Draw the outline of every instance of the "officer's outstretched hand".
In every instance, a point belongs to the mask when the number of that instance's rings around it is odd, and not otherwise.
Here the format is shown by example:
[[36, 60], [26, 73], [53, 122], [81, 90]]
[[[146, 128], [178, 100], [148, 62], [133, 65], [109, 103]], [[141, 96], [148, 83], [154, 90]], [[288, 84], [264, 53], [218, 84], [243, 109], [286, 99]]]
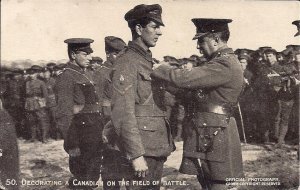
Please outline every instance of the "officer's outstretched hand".
[[73, 148], [75, 149], [70, 149], [68, 152], [70, 157], [77, 157], [81, 155], [80, 149], [78, 148]]
[[135, 175], [138, 177], [145, 177], [147, 175], [148, 171], [148, 167], [146, 162], [143, 156], [141, 156], [133, 160], [132, 161], [133, 167], [135, 171]]

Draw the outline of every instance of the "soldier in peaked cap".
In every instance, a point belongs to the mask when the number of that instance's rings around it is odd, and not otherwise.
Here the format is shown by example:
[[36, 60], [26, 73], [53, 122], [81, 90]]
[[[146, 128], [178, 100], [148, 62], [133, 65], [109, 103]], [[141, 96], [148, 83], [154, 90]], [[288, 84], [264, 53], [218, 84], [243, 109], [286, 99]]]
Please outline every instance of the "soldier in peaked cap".
[[97, 84], [97, 93], [100, 99], [99, 101], [101, 105], [104, 116], [104, 121], [105, 125], [103, 135], [106, 140], [106, 145], [102, 152], [103, 159], [102, 160], [101, 176], [103, 181], [103, 186], [104, 190], [112, 188], [107, 185], [107, 181], [114, 181], [116, 184], [113, 189], [119, 189], [120, 187], [118, 181], [122, 181], [124, 177], [123, 170], [124, 172], [123, 165], [128, 163], [123, 162], [124, 158], [116, 147], [115, 142], [114, 130], [112, 125], [111, 118], [111, 105], [112, 87], [111, 74], [113, 70], [114, 62], [116, 58], [121, 51], [126, 47], [126, 43], [120, 38], [113, 36], [108, 36], [104, 38], [105, 44], [106, 61], [99, 67], [94, 71], [93, 78]]
[[243, 170], [241, 148], [238, 132], [235, 120], [232, 114], [233, 107], [237, 104], [238, 98], [242, 90], [243, 80], [243, 73], [238, 60], [234, 54], [233, 50], [226, 45], [230, 34], [228, 24], [233, 21], [229, 19], [216, 19], [198, 18], [192, 20], [197, 29], [196, 35], [193, 39], [197, 39], [197, 47], [207, 60], [202, 66], [196, 67], [189, 69], [180, 69], [172, 67], [165, 63], [157, 64], [152, 75], [172, 83], [179, 87], [193, 90], [196, 98], [187, 105], [187, 116], [190, 123], [184, 127], [184, 146], [182, 163], [180, 168], [180, 172], [193, 175], [197, 175], [199, 181], [204, 189], [226, 189], [225, 183], [227, 178], [243, 177]]
[[296, 20], [291, 23], [295, 25], [296, 25], [298, 32], [293, 36], [295, 37], [300, 35], [300, 20]]
[[[91, 189], [96, 186], [96, 182], [99, 178], [100, 164], [101, 159], [99, 153], [102, 148], [102, 130], [103, 128], [101, 107], [99, 102], [99, 98], [96, 92], [96, 88], [97, 84], [93, 81], [92, 76], [86, 71], [86, 67], [89, 65], [92, 58], [91, 54], [93, 51], [90, 45], [93, 41], [92, 39], [80, 38], [73, 38], [63, 41], [68, 44], [68, 54], [70, 60], [62, 74], [58, 75], [55, 87], [57, 99], [57, 123], [58, 127], [63, 133], [65, 151], [69, 154], [69, 168], [74, 177], [69, 179], [69, 186], [72, 188], [84, 188]], [[78, 184], [78, 181], [84, 181], [84, 183]], [[92, 183], [87, 183], [88, 181], [92, 181]]]
[[157, 4], [151, 5], [140, 4], [136, 6], [124, 15], [132, 34], [132, 41], [128, 42], [128, 46], [116, 60], [112, 80], [113, 87], [112, 104], [112, 120], [118, 137], [122, 143], [121, 152], [129, 159], [131, 166], [131, 183], [135, 180], [141, 180], [145, 183], [151, 183], [145, 186], [133, 186], [130, 188], [145, 189], [159, 189], [160, 184], [152, 183], [155, 181], [160, 181], [162, 176], [163, 165], [167, 158], [170, 154], [174, 147], [170, 131], [166, 124], [166, 109], [163, 101], [164, 89], [160, 81], [149, 76], [152, 71], [153, 60], [150, 48], [156, 46], [158, 39], [162, 34], [159, 26], [164, 26], [161, 16], [162, 10], [161, 6]]

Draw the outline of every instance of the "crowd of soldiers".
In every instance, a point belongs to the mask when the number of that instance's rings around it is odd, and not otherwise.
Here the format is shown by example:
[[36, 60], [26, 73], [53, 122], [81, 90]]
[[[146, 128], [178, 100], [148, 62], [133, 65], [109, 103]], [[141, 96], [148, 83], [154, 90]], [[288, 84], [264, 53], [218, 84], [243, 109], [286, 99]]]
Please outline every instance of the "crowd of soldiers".
[[55, 79], [58, 74], [63, 71], [65, 64], [48, 63], [46, 67], [43, 67], [38, 65], [34, 65], [24, 70], [19, 68], [8, 68], [2, 67], [1, 72], [1, 99], [3, 106], [13, 118], [15, 122], [17, 135], [20, 138], [26, 139], [30, 142], [40, 141], [46, 144], [49, 138], [58, 139], [62, 137], [56, 126], [56, 118], [55, 113], [56, 103], [56, 99], [54, 91]]
[[[268, 143], [274, 140], [277, 148], [281, 148], [285, 143], [287, 132], [291, 131], [290, 139], [295, 139], [298, 143], [299, 121], [299, 79], [300, 45], [289, 45], [281, 53], [270, 47], [261, 47], [257, 50], [243, 49], [233, 50], [226, 45], [230, 35], [228, 24], [232, 19], [210, 19], [202, 18], [192, 19], [196, 29], [197, 48], [203, 56], [192, 55], [187, 58], [177, 59], [171, 56], [165, 56], [161, 62], [153, 58], [149, 48], [154, 48], [161, 33], [160, 26], [164, 26], [161, 16], [162, 8], [156, 5], [138, 5], [126, 13], [125, 18], [132, 33], [132, 40], [127, 44], [120, 38], [112, 36], [105, 37], [105, 51], [107, 58], [105, 62], [99, 57], [92, 57], [93, 50], [90, 45], [95, 40], [84, 38], [75, 38], [67, 39], [69, 62], [65, 64], [48, 63], [45, 67], [34, 65], [24, 70], [15, 68], [1, 69], [1, 103], [14, 120], [18, 137], [23, 138], [32, 143], [39, 141], [46, 144], [49, 138], [64, 139], [64, 149], [69, 155], [69, 168], [73, 176], [69, 180], [69, 187], [74, 188], [92, 189], [101, 175], [105, 189], [120, 189], [118, 181], [128, 178], [130, 189], [159, 189], [164, 163], [175, 148], [173, 139], [184, 141], [183, 159], [180, 168], [181, 173], [196, 175], [203, 189], [225, 189], [226, 178], [244, 177], [238, 128], [242, 139], [258, 143]], [[114, 187], [108, 186], [107, 180], [114, 183]], [[141, 181], [142, 185], [135, 185], [136, 181]]]
[[[280, 52], [270, 47], [261, 47], [256, 50], [244, 49], [236, 49], [235, 53], [239, 60], [244, 72], [245, 86], [239, 100], [239, 104], [240, 108], [237, 107], [235, 116], [238, 121], [239, 130], [241, 139], [249, 142], [264, 143], [268, 143], [272, 141], [278, 142], [280, 147], [283, 144], [288, 131], [288, 139], [293, 143], [298, 142], [298, 137], [299, 131], [298, 127], [299, 119], [298, 115], [299, 97], [298, 87], [295, 82], [299, 79], [300, 45], [287, 45], [285, 50]], [[64, 71], [66, 64], [56, 64], [52, 62], [44, 66], [34, 65], [28, 69], [12, 68], [1, 68], [1, 99], [4, 107], [14, 119], [16, 124], [17, 136], [26, 139], [30, 142], [40, 141], [46, 143], [49, 138], [56, 139], [62, 139], [65, 132], [61, 132], [57, 125], [56, 110], [57, 103], [55, 92], [55, 80], [58, 75]], [[184, 98], [167, 93], [165, 100], [168, 109], [167, 113], [172, 129], [172, 134], [177, 142], [183, 139], [181, 137], [182, 131], [182, 124], [185, 113], [184, 106]], [[178, 59], [172, 56], [164, 56], [163, 60], [180, 68], [190, 68], [199, 66], [207, 60], [205, 58], [195, 55], [189, 56], [191, 57]], [[93, 76], [97, 72], [98, 68], [112, 67], [109, 62], [105, 62], [99, 57], [93, 57], [87, 69]], [[115, 37], [106, 37], [107, 52], [112, 52], [116, 54], [114, 49], [111, 49], [109, 40], [115, 40]], [[122, 41], [118, 48], [117, 52], [124, 48], [126, 44]], [[99, 93], [104, 94], [100, 90]]]

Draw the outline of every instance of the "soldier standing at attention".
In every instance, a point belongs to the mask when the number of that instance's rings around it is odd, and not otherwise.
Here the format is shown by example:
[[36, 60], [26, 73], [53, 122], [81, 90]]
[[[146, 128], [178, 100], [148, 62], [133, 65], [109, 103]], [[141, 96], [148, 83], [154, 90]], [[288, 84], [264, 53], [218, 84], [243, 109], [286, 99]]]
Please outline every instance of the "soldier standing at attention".
[[46, 104], [49, 120], [49, 125], [50, 127], [49, 132], [51, 137], [57, 139], [57, 135], [56, 119], [55, 115], [56, 109], [56, 99], [54, 91], [55, 80], [52, 76], [51, 78], [51, 73], [49, 67], [46, 67], [44, 70], [44, 81], [46, 85], [48, 95], [46, 99]]
[[49, 128], [49, 122], [47, 113], [46, 108], [46, 99], [48, 95], [47, 90], [45, 83], [41, 80], [37, 78], [38, 73], [42, 72], [42, 67], [41, 67], [37, 65], [33, 65], [29, 71], [28, 69], [28, 74], [30, 74], [30, 78], [31, 79], [26, 82], [26, 92], [25, 109], [27, 113], [26, 115], [27, 117], [28, 123], [31, 129], [31, 140], [29, 141], [33, 142], [37, 140], [37, 132], [41, 137], [41, 141], [44, 143], [48, 142], [47, 141], [47, 136]]
[[[169, 127], [166, 124], [166, 109], [163, 100], [165, 91], [160, 81], [150, 77], [152, 71], [153, 61], [152, 54], [149, 48], [155, 47], [158, 39], [162, 34], [159, 26], [164, 26], [161, 17], [162, 10], [160, 5], [156, 4], [152, 5], [146, 5], [142, 4], [136, 6], [124, 15], [132, 34], [132, 40], [128, 44], [128, 48], [116, 59], [112, 81], [113, 85], [112, 106], [112, 119], [114, 127], [118, 136], [121, 151], [128, 159], [132, 164], [132, 174], [131, 188], [144, 189], [159, 189], [161, 184], [153, 185], [153, 181], [160, 181], [162, 176], [163, 165], [167, 158], [170, 154], [174, 147]], [[145, 180], [144, 185], [149, 180], [149, 185], [141, 186], [134, 184], [134, 180]]]
[[[227, 178], [243, 177], [243, 170], [241, 148], [236, 122], [232, 114], [233, 106], [237, 104], [238, 98], [241, 92], [243, 83], [243, 73], [239, 62], [232, 49], [226, 45], [230, 35], [228, 24], [233, 21], [229, 19], [212, 19], [198, 18], [192, 20], [197, 28], [197, 32], [194, 38], [198, 40], [197, 47], [208, 61], [201, 66], [188, 69], [183, 69], [175, 68], [165, 63], [154, 65], [155, 69], [152, 76], [157, 77], [170, 82], [174, 84], [178, 87], [196, 90], [194, 95], [199, 98], [197, 103], [191, 101], [192, 110], [190, 114], [192, 118], [186, 128], [184, 137], [183, 158], [180, 169], [180, 172], [193, 175], [197, 175], [199, 181], [204, 189], [219, 190], [227, 188], [225, 184]], [[197, 92], [197, 89], [202, 91]]]
[[[111, 75], [113, 68], [114, 62], [120, 52], [126, 47], [126, 43], [120, 38], [113, 36], [107, 36], [104, 38], [105, 44], [105, 51], [107, 59], [103, 64], [95, 69], [93, 77], [98, 86], [97, 87], [97, 93], [100, 98], [100, 102], [102, 106], [102, 110], [104, 115], [104, 119], [105, 127], [103, 133], [105, 139], [106, 145], [102, 153], [103, 158], [102, 160], [101, 175], [103, 182], [103, 190], [113, 189], [117, 190], [121, 188], [118, 182], [123, 180], [122, 179], [126, 177], [124, 173], [126, 173], [126, 166], [124, 169], [124, 165], [129, 165], [126, 159], [117, 148], [116, 143], [115, 132], [111, 120], [111, 106], [112, 86]], [[108, 181], [114, 181], [116, 185], [114, 186], [108, 186]]]
[[[55, 87], [54, 87], [56, 95], [57, 101], [56, 116], [58, 129], [60, 130], [64, 140], [65, 139], [70, 125], [74, 115], [74, 105], [80, 105], [84, 104], [84, 100], [82, 96], [77, 95], [82, 93], [80, 92], [75, 92], [75, 84], [83, 80], [86, 81], [86, 77], [85, 69], [89, 64], [92, 58], [90, 54], [93, 52], [89, 44], [94, 41], [90, 39], [78, 38], [73, 38], [75, 39], [66, 40], [65, 43], [68, 43], [68, 54], [70, 61], [63, 70], [63, 65], [57, 65], [56, 69], [61, 70], [58, 75], [56, 79]], [[75, 111], [78, 112], [78, 110]]]
[[86, 71], [87, 66], [90, 64], [92, 49], [89, 44], [94, 40], [82, 38], [73, 38], [65, 40], [68, 45], [68, 54], [70, 60], [62, 74], [57, 77], [56, 84], [58, 107], [57, 111], [61, 117], [68, 117], [71, 119], [71, 123], [64, 123], [66, 124], [63, 129], [66, 132], [64, 138], [64, 148], [69, 155], [69, 168], [74, 177], [69, 179], [69, 186], [76, 189], [78, 188], [91, 189], [97, 186], [95, 182], [99, 179], [100, 173], [100, 153], [103, 145], [102, 140], [103, 119], [101, 110], [101, 106], [95, 87], [98, 84], [95, 84], [90, 73]]

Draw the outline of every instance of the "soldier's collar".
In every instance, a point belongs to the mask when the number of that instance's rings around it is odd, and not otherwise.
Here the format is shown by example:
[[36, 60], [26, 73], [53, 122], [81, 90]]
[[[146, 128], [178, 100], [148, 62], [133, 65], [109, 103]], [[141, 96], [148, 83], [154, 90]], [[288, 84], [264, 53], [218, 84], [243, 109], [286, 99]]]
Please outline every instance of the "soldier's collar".
[[136, 43], [131, 41], [129, 41], [128, 45], [128, 49], [129, 48], [143, 56], [145, 59], [151, 62], [152, 62], [152, 52], [150, 50], [146, 50], [144, 49]]
[[234, 52], [232, 48], [225, 47], [227, 48], [222, 48], [212, 54], [211, 58], [213, 58], [223, 56], [227, 54], [234, 54]]
[[82, 68], [77, 65], [73, 64], [75, 63], [69, 62], [66, 67], [67, 68], [69, 68], [79, 72], [83, 74], [84, 73], [86, 72], [82, 69]]

